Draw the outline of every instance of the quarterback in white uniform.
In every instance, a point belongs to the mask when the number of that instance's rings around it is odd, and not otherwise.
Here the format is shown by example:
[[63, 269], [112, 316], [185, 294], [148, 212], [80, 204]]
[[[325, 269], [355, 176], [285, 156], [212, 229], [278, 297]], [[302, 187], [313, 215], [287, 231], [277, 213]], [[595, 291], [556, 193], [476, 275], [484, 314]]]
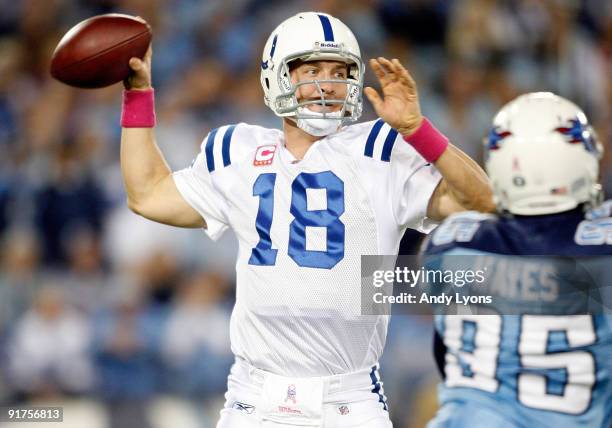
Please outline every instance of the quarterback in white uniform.
[[[338, 427], [391, 427], [377, 364], [383, 350], [389, 317], [360, 315], [360, 256], [366, 254], [396, 254], [404, 231], [408, 227], [427, 233], [449, 214], [468, 209], [493, 210], [491, 193], [485, 173], [466, 155], [449, 143], [433, 159], [430, 151], [405, 142], [424, 126], [414, 81], [399, 61], [379, 58], [370, 62], [382, 86], [382, 98], [372, 87], [364, 90], [381, 119], [348, 126], [361, 115], [364, 68], [356, 38], [342, 22], [327, 14], [308, 12], [288, 18], [273, 31], [262, 53], [261, 80], [266, 103], [283, 121], [283, 131], [240, 123], [213, 129], [205, 138], [195, 162], [189, 168], [171, 173], [157, 148], [154, 137], [154, 123], [130, 120], [148, 108], [125, 101], [121, 160], [130, 208], [147, 219], [182, 227], [203, 227], [213, 240], [231, 227], [239, 240], [236, 299], [231, 321], [231, 346], [237, 360], [228, 379], [227, 400], [217, 427], [272, 427], [295, 426]], [[150, 51], [144, 60], [133, 58], [125, 97], [149, 97], [135, 92], [151, 92]]]

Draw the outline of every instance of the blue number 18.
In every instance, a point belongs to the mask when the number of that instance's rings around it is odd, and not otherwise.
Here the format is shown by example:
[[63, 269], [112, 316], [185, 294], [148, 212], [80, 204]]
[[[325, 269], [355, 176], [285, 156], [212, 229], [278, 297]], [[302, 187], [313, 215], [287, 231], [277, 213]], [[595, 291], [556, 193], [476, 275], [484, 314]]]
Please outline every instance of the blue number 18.
[[[344, 212], [344, 182], [330, 171], [315, 173], [300, 173], [292, 183], [292, 195], [290, 211], [294, 218], [290, 225], [288, 254], [299, 266], [306, 267], [332, 269], [344, 256], [345, 226], [339, 218]], [[276, 173], [266, 173], [260, 175], [254, 183], [253, 196], [258, 196], [260, 200], [258, 213], [256, 219], [256, 226], [260, 239], [257, 245], [252, 250], [249, 265], [272, 266], [276, 261], [277, 250], [272, 248], [270, 233], [272, 222], [274, 202], [274, 189], [276, 177]], [[311, 227], [325, 227], [327, 232], [326, 251], [306, 250], [306, 226]], [[307, 210], [307, 202], [306, 189], [326, 189], [327, 208], [323, 210]]]
[[270, 266], [275, 264], [278, 249], [272, 249], [272, 244], [270, 236], [270, 231], [272, 222], [274, 203], [274, 189], [276, 177], [276, 173], [266, 173], [260, 175], [255, 182], [253, 188], [253, 196], [260, 196], [260, 201], [259, 208], [256, 219], [256, 228], [260, 238], [257, 246], [253, 248], [248, 264], [264, 266]]

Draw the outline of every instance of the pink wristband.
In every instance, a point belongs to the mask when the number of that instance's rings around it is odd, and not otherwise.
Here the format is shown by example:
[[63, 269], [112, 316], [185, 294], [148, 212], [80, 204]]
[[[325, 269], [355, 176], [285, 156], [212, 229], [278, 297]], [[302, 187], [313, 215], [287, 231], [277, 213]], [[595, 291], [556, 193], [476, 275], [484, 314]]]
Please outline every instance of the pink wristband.
[[403, 136], [404, 140], [414, 147], [415, 150], [428, 162], [435, 162], [447, 148], [449, 141], [447, 137], [435, 128], [427, 118], [423, 118], [422, 122], [418, 129], [413, 133], [407, 136]]
[[123, 90], [123, 104], [121, 120], [121, 126], [127, 128], [151, 128], [155, 126], [156, 122], [154, 104], [154, 89], [146, 90]]

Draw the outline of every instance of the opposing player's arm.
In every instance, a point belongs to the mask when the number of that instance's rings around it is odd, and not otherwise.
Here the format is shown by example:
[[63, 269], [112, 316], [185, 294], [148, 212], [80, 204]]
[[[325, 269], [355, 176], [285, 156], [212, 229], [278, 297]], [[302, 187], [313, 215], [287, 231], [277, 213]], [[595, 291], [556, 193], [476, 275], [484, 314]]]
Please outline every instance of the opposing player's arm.
[[[493, 194], [485, 172], [468, 156], [450, 143], [439, 157], [433, 157], [435, 166], [443, 177], [430, 199], [427, 211], [427, 217], [436, 220], [441, 220], [453, 213], [468, 210], [475, 210], [483, 212], [494, 212]], [[380, 57], [369, 62], [380, 83], [383, 96], [381, 97], [375, 89], [370, 87], [366, 88], [364, 92], [369, 99], [378, 115], [387, 123], [405, 137], [413, 135], [421, 126], [424, 118], [421, 114], [416, 84], [413, 78], [397, 59], [390, 60]]]
[[[177, 189], [170, 169], [156, 143], [155, 139], [154, 128], [123, 128], [121, 136], [121, 153], [120, 157], [121, 169], [127, 195], [127, 202], [130, 209], [140, 215], [154, 221], [170, 225], [182, 227], [206, 227], [206, 223], [200, 214], [186, 202]], [[125, 83], [126, 88], [134, 90], [146, 90], [151, 88], [151, 75], [150, 71], [151, 57], [150, 47], [143, 61], [137, 58], [131, 58], [130, 63], [133, 73]]]

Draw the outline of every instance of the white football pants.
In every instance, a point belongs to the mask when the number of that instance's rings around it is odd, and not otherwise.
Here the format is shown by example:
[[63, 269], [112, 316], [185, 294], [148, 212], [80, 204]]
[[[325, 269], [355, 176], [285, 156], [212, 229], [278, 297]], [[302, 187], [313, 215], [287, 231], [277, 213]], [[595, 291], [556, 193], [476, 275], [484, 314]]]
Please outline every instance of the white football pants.
[[226, 401], [216, 428], [294, 428], [298, 427], [327, 428], [392, 428], [387, 409], [386, 401], [377, 366], [370, 369], [348, 374], [325, 377], [309, 378], [295, 378], [279, 376], [253, 367], [238, 359], [231, 370], [228, 380], [228, 390], [225, 395]]

